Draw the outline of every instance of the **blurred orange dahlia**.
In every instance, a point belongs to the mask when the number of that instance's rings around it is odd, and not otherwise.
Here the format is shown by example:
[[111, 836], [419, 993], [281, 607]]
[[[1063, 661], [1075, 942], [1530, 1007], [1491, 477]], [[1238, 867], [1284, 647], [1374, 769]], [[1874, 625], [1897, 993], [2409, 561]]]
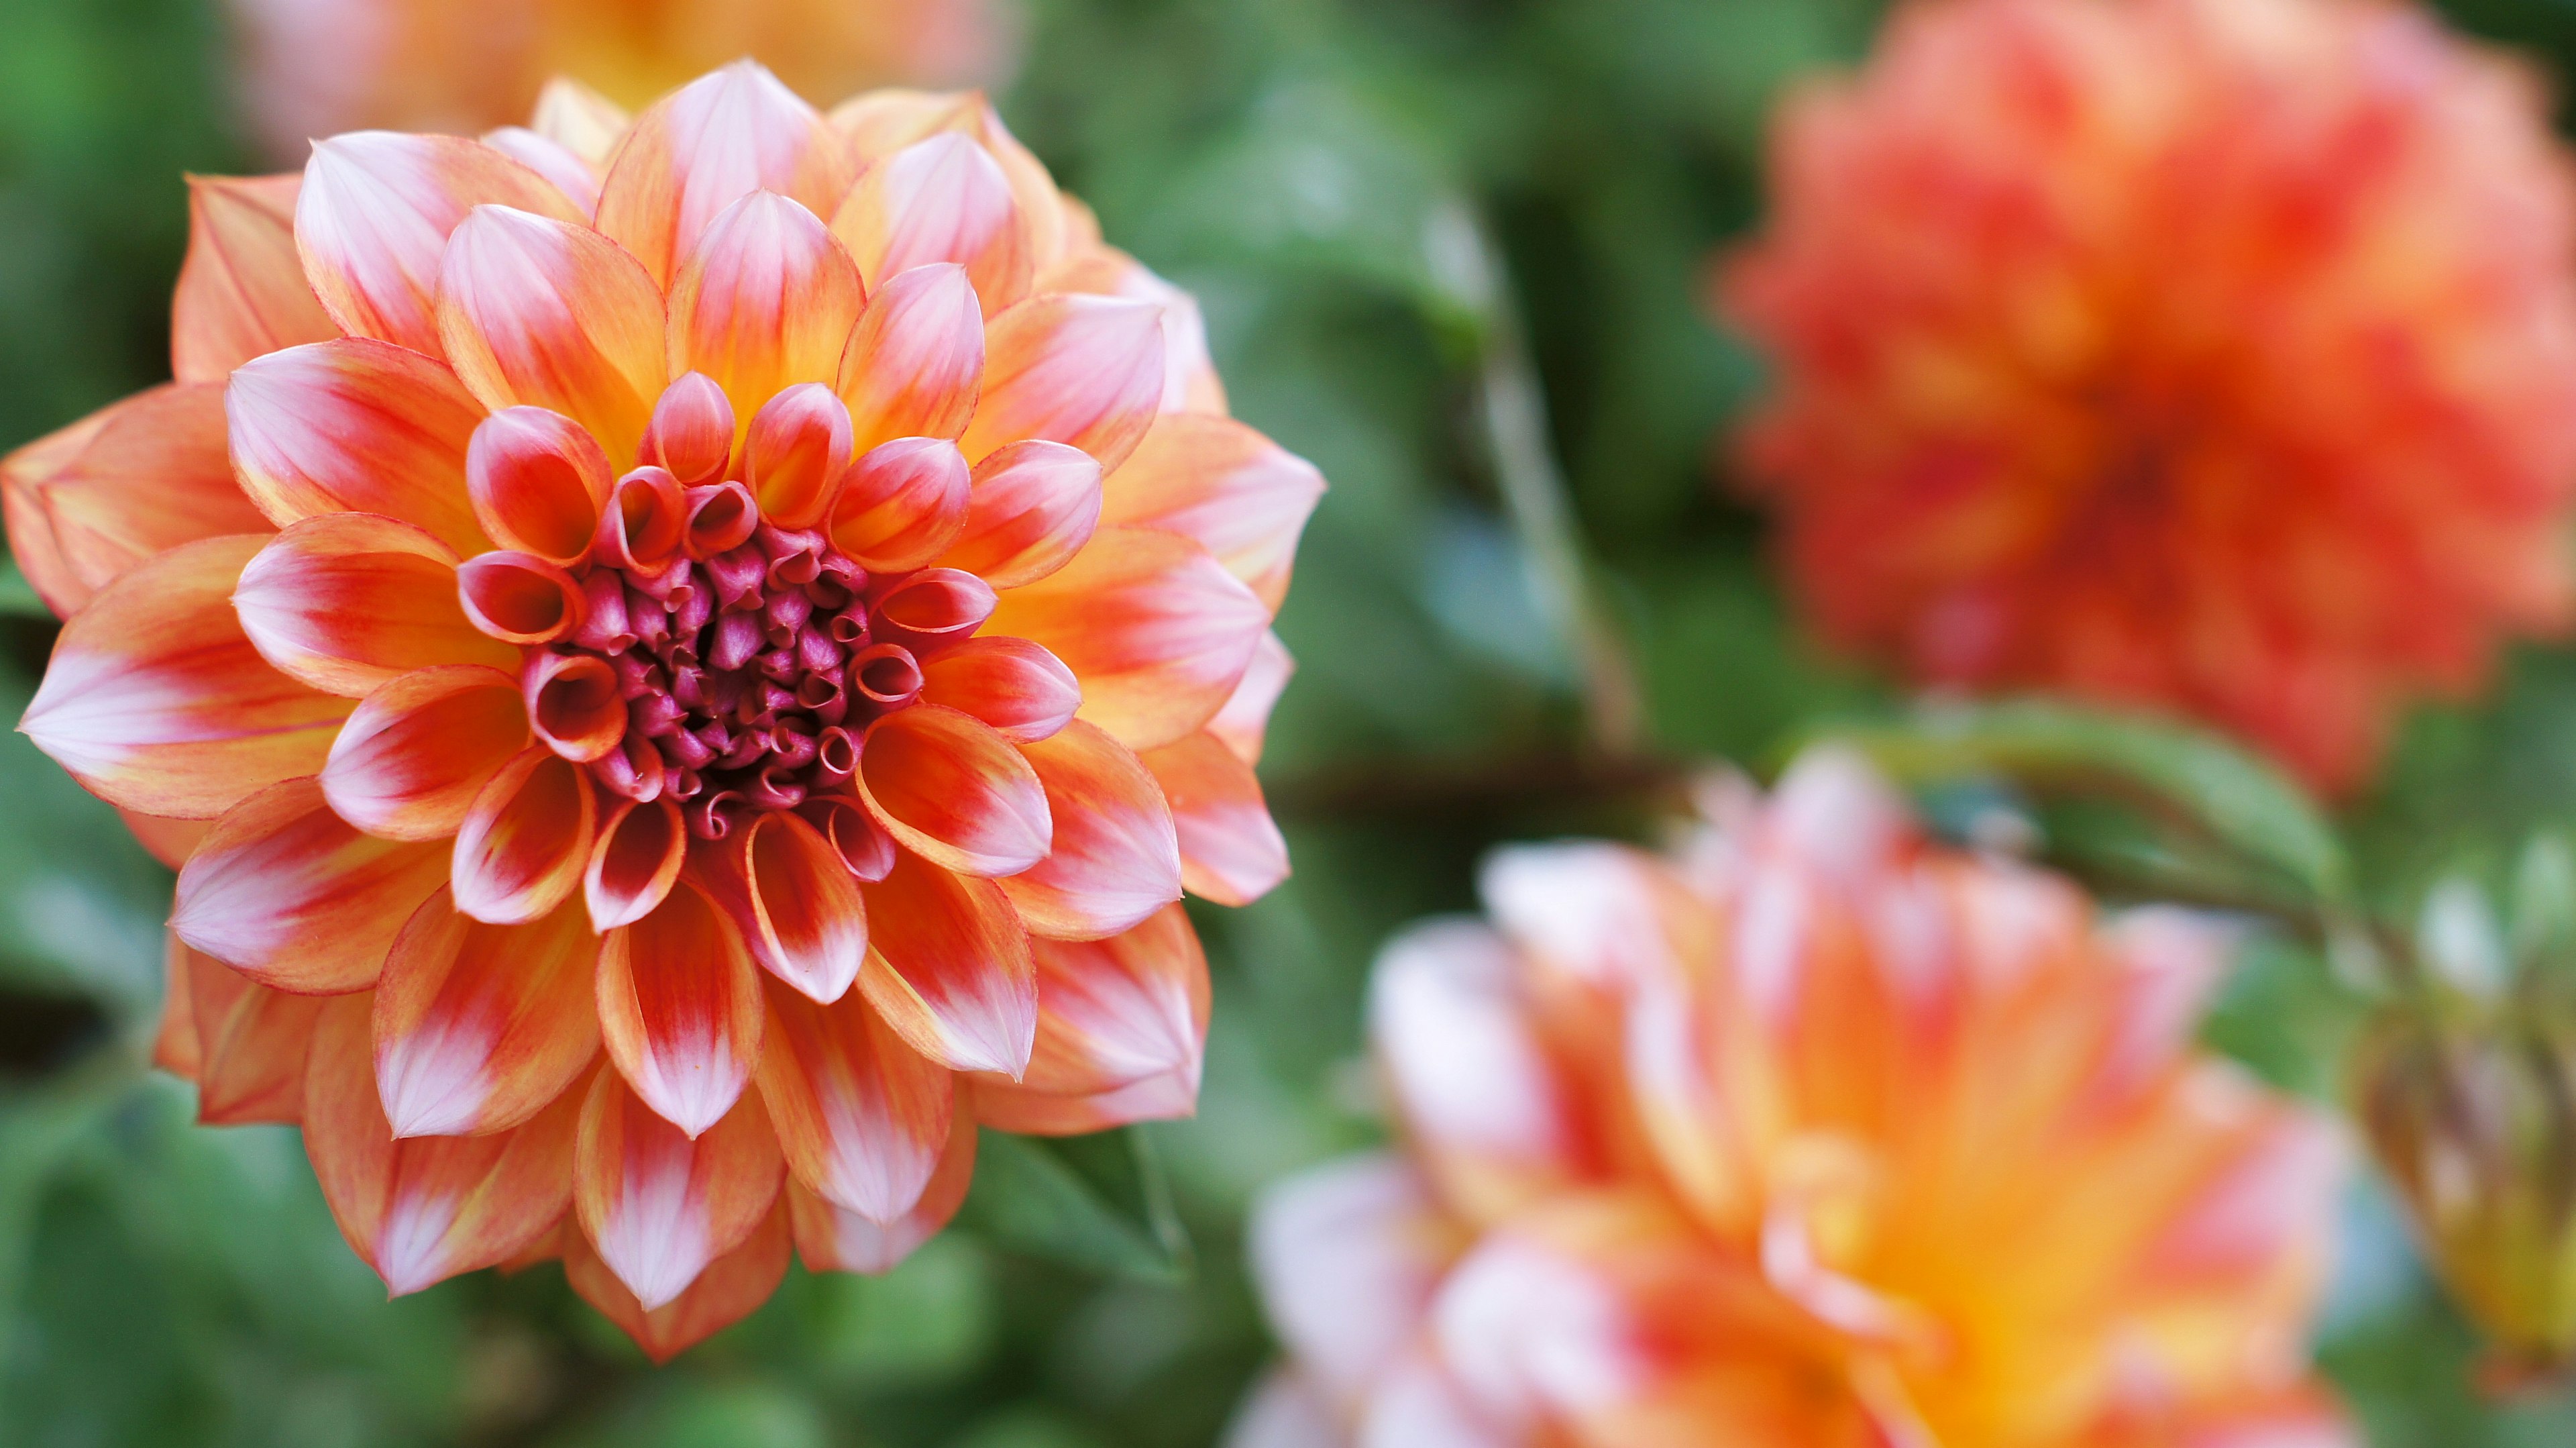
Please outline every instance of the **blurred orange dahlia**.
[[397, 1294], [490, 1264], [560, 1253], [576, 1288], [661, 1357], [765, 1299], [794, 1245], [809, 1267], [883, 1270], [947, 1221], [970, 1177], [977, 1126], [1063, 1134], [1192, 1110], [1208, 1009], [1206, 966], [1179, 896], [1246, 902], [1288, 868], [1251, 767], [1289, 662], [1268, 629], [1320, 476], [1226, 413], [1188, 299], [1113, 249], [976, 95], [866, 94], [824, 117], [747, 62], [697, 80], [613, 131], [529, 131], [504, 149], [462, 138], [366, 132], [321, 142], [302, 176], [200, 181], [174, 324], [176, 381], [20, 450], [0, 471], [17, 556], [67, 622], [22, 729], [180, 866], [162, 1063], [197, 1080], [207, 1121], [296, 1121], [343, 1232]]
[[2201, 716], [2261, 743], [2321, 787], [2348, 788], [2369, 770], [2395, 704], [2416, 691], [2460, 692], [2478, 681], [2498, 633], [2557, 629], [2570, 619], [2567, 521], [2576, 483], [2576, 196], [2539, 87], [2518, 65], [2451, 40], [2420, 10], [2371, 0], [1930, 0], [1897, 13], [1875, 62], [1857, 78], [1807, 87], [1783, 108], [1773, 137], [1771, 218], [1721, 272], [1720, 308], [1772, 355], [1778, 381], [1739, 437], [1741, 470], [1777, 514], [1787, 569], [1805, 612], [1827, 641], [1890, 659], [1919, 681], [1984, 688], [2038, 686]]
[[1233, 1448], [1683, 1448], [2341, 1448], [2359, 1443], [2306, 1371], [2304, 1342], [2342, 1150], [2323, 1122], [2192, 1048], [2191, 1033], [2224, 943], [2199, 919], [2155, 909], [2104, 922], [2067, 882], [2023, 866], [1926, 847], [1865, 765], [1829, 751], [1803, 759], [1766, 805], [1741, 789], [1712, 789], [1711, 822], [1672, 859], [1593, 842], [1510, 849], [1488, 864], [1483, 891], [1496, 923], [1433, 922], [1389, 945], [1372, 983], [1372, 1042], [1405, 1139], [1403, 1153], [1334, 1164], [1275, 1189], [1254, 1217], [1254, 1270], [1291, 1360], [1238, 1419]]

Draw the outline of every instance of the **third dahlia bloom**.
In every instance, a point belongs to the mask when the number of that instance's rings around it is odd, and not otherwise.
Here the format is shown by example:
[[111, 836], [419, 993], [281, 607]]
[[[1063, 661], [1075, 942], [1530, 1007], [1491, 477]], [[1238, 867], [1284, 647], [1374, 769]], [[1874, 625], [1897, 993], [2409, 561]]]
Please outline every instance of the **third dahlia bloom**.
[[1777, 516], [1792, 587], [1827, 640], [1889, 658], [1917, 680], [1979, 688], [2043, 687], [2197, 715], [2263, 744], [2320, 787], [2347, 788], [2368, 772], [2396, 704], [2474, 685], [2499, 634], [2557, 629], [2570, 619], [2567, 525], [2576, 490], [2576, 191], [2534, 79], [2503, 58], [2451, 39], [2421, 10], [2375, 0], [1928, 0], [1899, 11], [1869, 68], [1794, 96], [1772, 137], [1772, 216], [1724, 274], [1723, 309], [1774, 357], [1779, 381], [1740, 439], [1742, 465]]
[[1699, 835], [1670, 858], [1590, 842], [1512, 849], [1490, 863], [1482, 883], [1495, 922], [1436, 922], [1399, 939], [1379, 960], [1370, 1007], [1373, 1043], [1404, 1139], [1403, 1153], [1332, 1165], [1278, 1189], [1255, 1216], [1252, 1254], [1271, 1316], [1293, 1359], [1237, 1424], [1232, 1448], [2351, 1448], [2359, 1442], [2308, 1375], [2303, 1347], [2341, 1155], [2324, 1123], [2193, 1048], [2191, 1034], [2224, 946], [2204, 922], [2165, 910], [2103, 920], [2070, 883], [2032, 869], [1927, 846], [1876, 778], [1850, 757], [1820, 752], [1799, 763], [1768, 802], [1721, 788]]
[[609, 133], [527, 131], [509, 144], [374, 131], [320, 142], [302, 176], [202, 181], [174, 325], [177, 381], [24, 449], [0, 469], [17, 556], [67, 624], [23, 728], [181, 868], [161, 1060], [198, 1081], [205, 1119], [296, 1121], [343, 1231], [396, 1293], [490, 1264], [561, 1254], [575, 1287], [661, 1356], [756, 1307], [796, 1248], [810, 1268], [884, 1269], [947, 1220], [970, 1178], [977, 1126], [1069, 1133], [1192, 1110], [1207, 1012], [1206, 966], [1179, 896], [1248, 901], [1287, 870], [1251, 767], [1288, 662], [1267, 629], [1320, 478], [1226, 413], [1188, 300], [1111, 248], [978, 97], [879, 92], [823, 115], [746, 63], [695, 81]]

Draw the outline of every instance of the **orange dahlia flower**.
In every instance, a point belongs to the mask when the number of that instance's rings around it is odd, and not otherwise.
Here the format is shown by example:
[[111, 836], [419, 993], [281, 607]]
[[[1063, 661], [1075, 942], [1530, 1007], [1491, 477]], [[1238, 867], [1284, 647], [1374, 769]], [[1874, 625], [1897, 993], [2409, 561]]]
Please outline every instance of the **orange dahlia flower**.
[[512, 144], [376, 132], [321, 142], [303, 176], [201, 182], [175, 319], [175, 382], [20, 451], [0, 473], [19, 558], [67, 622], [23, 730], [181, 865], [161, 1061], [198, 1082], [207, 1121], [296, 1121], [345, 1235], [397, 1294], [497, 1262], [559, 1252], [576, 1288], [661, 1356], [765, 1299], [794, 1244], [810, 1268], [884, 1269], [948, 1219], [970, 1177], [977, 1127], [1074, 1133], [1193, 1109], [1207, 1009], [1206, 967], [1179, 896], [1248, 901], [1287, 870], [1251, 766], [1288, 662], [1267, 630], [1320, 477], [1226, 415], [1187, 299], [1112, 249], [977, 96], [863, 95], [825, 118], [748, 62], [679, 89], [615, 137], [530, 132]]
[[1371, 1033], [1406, 1151], [1327, 1167], [1277, 1189], [1255, 1214], [1252, 1257], [1271, 1316], [1294, 1359], [1237, 1424], [1234, 1448], [1683, 1448], [2336, 1448], [2357, 1443], [2305, 1372], [2303, 1344], [2341, 1152], [2323, 1123], [2193, 1049], [2190, 1030], [2223, 955], [2211, 929], [2175, 911], [2143, 911], [2106, 924], [2067, 882], [2017, 865], [1926, 847], [1864, 766], [1826, 752], [1803, 760], [1769, 803], [1726, 797], [1701, 835], [1672, 860], [1590, 842], [1513, 849], [1487, 866], [1483, 890], [1497, 923], [1432, 923], [1388, 947], [1372, 984]]
[[1793, 589], [1827, 641], [1890, 658], [1918, 680], [1983, 688], [2037, 686], [2197, 714], [2261, 743], [2322, 787], [2348, 787], [2367, 771], [2399, 699], [2473, 685], [2499, 632], [2563, 626], [2572, 600], [2565, 533], [2576, 481], [2576, 191], [2538, 86], [2516, 65], [2448, 38], [2419, 10], [2370, 0], [1935, 0], [1899, 12], [1869, 70], [1800, 92], [1782, 111], [1772, 142], [1772, 217], [1722, 274], [1722, 308], [1773, 355], [1779, 379], [1741, 436], [1741, 465], [1776, 513]]

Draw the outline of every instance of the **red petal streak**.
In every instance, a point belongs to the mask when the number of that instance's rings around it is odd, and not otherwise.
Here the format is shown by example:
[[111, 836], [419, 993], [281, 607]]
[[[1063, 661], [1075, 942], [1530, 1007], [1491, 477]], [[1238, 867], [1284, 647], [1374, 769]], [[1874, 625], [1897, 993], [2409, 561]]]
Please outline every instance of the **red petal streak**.
[[572, 634], [586, 618], [586, 604], [580, 583], [559, 567], [529, 553], [497, 549], [468, 559], [457, 568], [458, 595], [465, 615], [477, 630], [506, 643], [531, 646], [552, 642]]
[[435, 845], [384, 841], [360, 833], [331, 811], [316, 780], [299, 778], [254, 795], [217, 822], [179, 877], [171, 928], [186, 942], [271, 987], [298, 993], [331, 994], [364, 989], [375, 982], [394, 937], [422, 900], [438, 889], [447, 851]]
[[599, 947], [577, 907], [566, 906], [532, 925], [495, 926], [458, 914], [444, 890], [422, 906], [396, 939], [376, 991], [372, 1022], [374, 1084], [395, 1137], [489, 1134], [519, 1126], [568, 1091], [598, 1054], [599, 1033], [591, 989]]
[[189, 177], [190, 238], [172, 305], [172, 373], [180, 382], [220, 382], [237, 366], [266, 353], [340, 335], [306, 282], [294, 238], [294, 211], [303, 176], [294, 173], [254, 177]]
[[1181, 848], [1183, 884], [1191, 893], [1223, 905], [1240, 906], [1259, 898], [1290, 874], [1286, 845], [1268, 811], [1258, 780], [1250, 767], [1212, 735], [1202, 732], [1169, 746], [1144, 753], [1142, 759], [1160, 782], [1173, 812]]
[[199, 1054], [192, 1076], [198, 1083], [198, 1119], [202, 1124], [297, 1123], [301, 1118], [308, 1043], [327, 997], [289, 994], [259, 984], [174, 938], [171, 943], [172, 960], [185, 991]]
[[939, 563], [978, 574], [998, 590], [1037, 581], [1065, 565], [1091, 539], [1100, 521], [1102, 490], [1100, 464], [1087, 453], [1060, 443], [1029, 441], [1002, 446], [974, 468], [968, 514], [962, 532]]
[[770, 1034], [759, 1072], [759, 1086], [791, 1171], [800, 1183], [840, 1207], [881, 1223], [894, 1222], [917, 1206], [939, 1162], [950, 1132], [955, 1092], [948, 1069], [921, 1056], [880, 1019], [864, 998], [854, 993], [825, 1006], [792, 991], [772, 988]]
[[1091, 940], [1127, 931], [1182, 895], [1181, 862], [1172, 812], [1157, 781], [1131, 751], [1094, 726], [1077, 721], [1045, 741], [1020, 747], [1042, 782], [1054, 831], [1048, 856], [1001, 884], [1032, 934], [1058, 939]]
[[883, 443], [868, 451], [848, 472], [830, 510], [829, 536], [837, 549], [868, 569], [900, 572], [924, 566], [946, 549], [964, 527], [971, 497], [971, 470], [953, 443], [930, 437], [904, 437]]
[[355, 995], [328, 1002], [313, 1035], [306, 1084], [305, 1146], [319, 1183], [345, 1237], [397, 1296], [419, 1291], [445, 1278], [512, 1260], [541, 1239], [561, 1220], [570, 1201], [580, 1092], [568, 1091], [517, 1129], [485, 1135], [395, 1139], [377, 1097], [370, 1026], [371, 996]]
[[965, 269], [952, 265], [934, 265], [902, 272], [885, 281], [871, 297], [840, 359], [837, 389], [853, 418], [855, 448], [864, 451], [897, 437], [954, 438], [964, 433], [977, 402], [986, 354], [984, 315]]
[[745, 482], [752, 489], [764, 519], [784, 528], [806, 529], [822, 522], [833, 488], [840, 482], [851, 461], [851, 433], [847, 411], [826, 385], [801, 383], [781, 391], [759, 410], [750, 428], [745, 449]]
[[658, 571], [679, 551], [687, 535], [687, 508], [684, 495], [674, 475], [663, 467], [647, 465], [629, 472], [616, 483], [603, 510], [593, 542], [593, 562], [637, 573]]
[[401, 676], [370, 694], [341, 729], [319, 781], [334, 812], [365, 832], [392, 840], [440, 840], [458, 832], [476, 795], [495, 774], [529, 744], [530, 731], [517, 686], [507, 674], [477, 664], [429, 668]]
[[391, 342], [432, 357], [442, 356], [435, 307], [441, 261], [449, 236], [476, 205], [503, 204], [575, 224], [586, 218], [562, 193], [535, 171], [480, 142], [449, 136], [363, 131], [315, 142], [295, 212], [295, 234], [308, 282], [330, 315], [347, 334]]
[[467, 388], [494, 410], [523, 404], [544, 407], [578, 420], [620, 464], [632, 458], [664, 383], [663, 300], [652, 278], [634, 258], [591, 229], [500, 206], [476, 207], [449, 239], [440, 273], [437, 320], [447, 356]]
[[980, 460], [1006, 443], [1035, 438], [1067, 443], [1094, 455], [1106, 470], [1115, 470], [1137, 446], [1154, 422], [1163, 387], [1163, 344], [1158, 305], [1079, 293], [1035, 296], [995, 316], [987, 330], [987, 360], [979, 400], [961, 446], [969, 458]]
[[943, 868], [986, 877], [1015, 874], [1045, 857], [1052, 836], [1047, 797], [1039, 776], [1014, 745], [984, 723], [955, 710], [925, 704], [886, 715], [870, 726], [862, 742], [858, 775], [860, 795], [873, 815], [900, 843]]
[[482, 528], [505, 549], [519, 550], [569, 568], [585, 560], [614, 472], [598, 441], [573, 419], [537, 406], [509, 407], [486, 418], [471, 436], [466, 469], [468, 495]]
[[584, 763], [604, 756], [621, 745], [628, 726], [627, 709], [614, 671], [606, 660], [594, 655], [547, 651], [531, 653], [521, 675], [527, 719], [539, 739], [564, 758]]
[[1070, 670], [1043, 647], [1027, 640], [1005, 636], [973, 637], [932, 657], [924, 666], [923, 700], [971, 714], [1015, 742], [1030, 743], [1050, 737], [1071, 721], [1081, 701], [1081, 685]]
[[708, 861], [701, 879], [740, 930], [753, 958], [766, 970], [815, 1001], [827, 1003], [844, 998], [862, 967], [868, 945], [865, 905], [856, 882], [831, 842], [805, 819], [793, 813], [761, 813], [713, 847], [716, 857]]
[[455, 554], [434, 536], [410, 524], [370, 513], [329, 513], [297, 522], [271, 541], [245, 566], [231, 596], [246, 635], [272, 665], [317, 689], [361, 697], [403, 673], [432, 665], [464, 664], [515, 667], [517, 652], [485, 637], [469, 622], [459, 603]]
[[682, 486], [693, 486], [718, 480], [725, 474], [736, 438], [736, 412], [719, 384], [702, 372], [686, 372], [672, 381], [657, 402], [641, 456], [667, 469]]
[[697, 1137], [735, 1107], [760, 1053], [763, 1013], [758, 976], [740, 937], [707, 895], [684, 876], [658, 908], [641, 921], [608, 934], [597, 983], [598, 1009], [609, 1054], [637, 1094], [688, 1137]]
[[780, 1202], [741, 1245], [710, 1263], [686, 1291], [661, 1307], [647, 1311], [578, 1233], [569, 1234], [563, 1254], [567, 1281], [583, 1298], [628, 1334], [654, 1363], [663, 1363], [752, 1313], [773, 1295], [788, 1267], [792, 1240], [788, 1207]]
[[1275, 632], [1266, 632], [1236, 689], [1216, 715], [1210, 719], [1205, 729], [1247, 764], [1257, 765], [1262, 753], [1270, 714], [1295, 671], [1295, 661]]
[[477, 919], [502, 924], [526, 922], [547, 915], [572, 894], [584, 875], [595, 828], [595, 798], [584, 770], [539, 745], [526, 750], [505, 764], [474, 798], [455, 838], [450, 881], [458, 910]]
[[770, 1213], [784, 1173], [778, 1142], [757, 1096], [750, 1096], [701, 1134], [682, 1134], [613, 1072], [601, 1072], [582, 1107], [574, 1173], [574, 1206], [581, 1230], [600, 1258], [648, 1312], [676, 1299], [712, 1262], [743, 1243]]
[[846, 149], [815, 112], [765, 69], [743, 60], [703, 77], [657, 102], [638, 118], [608, 167], [598, 210], [598, 229], [628, 249], [659, 279], [671, 278], [721, 212], [755, 189], [777, 192], [818, 213], [829, 213], [849, 187], [851, 171]]
[[642, 920], [668, 896], [685, 860], [687, 839], [679, 803], [666, 797], [643, 803], [621, 801], [600, 828], [585, 877], [585, 899], [594, 931], [604, 932]]
[[467, 501], [464, 472], [467, 445], [486, 411], [442, 363], [382, 342], [350, 338], [287, 349], [248, 362], [233, 372], [225, 393], [231, 458], [242, 489], [269, 519], [281, 527], [324, 512], [382, 513], [428, 530], [465, 558], [490, 546]]
[[1029, 229], [1020, 216], [1006, 175], [993, 156], [967, 136], [952, 132], [920, 141], [874, 164], [864, 174], [834, 216], [833, 229], [870, 282], [877, 285], [908, 269], [939, 262], [963, 265], [986, 311], [998, 312], [1026, 295], [1034, 269]]
[[1084, 698], [1078, 717], [1099, 725], [1134, 749], [1145, 750], [1176, 741], [1201, 728], [1234, 693], [1269, 623], [1268, 610], [1197, 543], [1160, 531], [1103, 528], [1069, 565], [1032, 585], [1012, 590], [1002, 598], [989, 623], [991, 632], [1028, 638], [1048, 648], [1081, 679]]
[[268, 784], [318, 770], [350, 702], [320, 693], [271, 669], [247, 637], [229, 598], [236, 580], [265, 540], [254, 536], [209, 539], [172, 549], [124, 575], [94, 598], [62, 628], [45, 676], [19, 728], [98, 796], [126, 809], [173, 818], [213, 818]]
[[991, 616], [997, 602], [995, 591], [980, 578], [956, 569], [932, 568], [907, 576], [873, 601], [872, 628], [881, 641], [904, 644], [919, 657], [968, 638]]
[[810, 1270], [879, 1274], [889, 1271], [947, 1225], [964, 1200], [973, 1178], [977, 1133], [967, 1112], [951, 1108], [949, 1128], [936, 1167], [913, 1208], [894, 1220], [882, 1222], [840, 1207], [791, 1180], [786, 1191], [794, 1223], [797, 1251]]
[[1025, 1069], [1033, 1044], [1037, 1011], [1035, 976], [1027, 935], [1000, 889], [991, 882], [957, 875], [901, 850], [883, 882], [866, 885], [872, 950], [859, 984], [869, 1001], [913, 1048], [955, 1070], [996, 1071], [1015, 1076]]
[[704, 372], [723, 387], [738, 417], [747, 417], [792, 383], [831, 381], [863, 307], [860, 272], [814, 213], [789, 198], [767, 190], [746, 194], [714, 220], [678, 275], [670, 300], [666, 345], [671, 372]]
[[1101, 521], [1107, 525], [1161, 529], [1197, 540], [1274, 611], [1285, 597], [1298, 538], [1326, 488], [1319, 471], [1244, 424], [1222, 417], [1176, 414], [1159, 420], [1107, 486]]

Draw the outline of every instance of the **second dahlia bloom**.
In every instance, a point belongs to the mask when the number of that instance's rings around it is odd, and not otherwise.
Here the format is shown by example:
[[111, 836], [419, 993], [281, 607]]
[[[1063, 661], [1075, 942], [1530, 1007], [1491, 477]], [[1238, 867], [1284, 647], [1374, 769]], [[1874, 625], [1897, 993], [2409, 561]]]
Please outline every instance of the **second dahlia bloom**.
[[2069, 883], [2028, 868], [1927, 847], [1874, 776], [1850, 757], [1822, 752], [1799, 763], [1768, 802], [1726, 796], [1699, 837], [1672, 859], [1588, 842], [1508, 850], [1484, 872], [1493, 923], [1436, 922], [1399, 939], [1379, 960], [1370, 1003], [1372, 1040], [1404, 1139], [1403, 1153], [1333, 1165], [1277, 1189], [1255, 1215], [1252, 1256], [1271, 1316], [1293, 1359], [1237, 1424], [1237, 1448], [2344, 1448], [2358, 1443], [2308, 1377], [2303, 1348], [2341, 1154], [2323, 1123], [2192, 1048], [2190, 1034], [2223, 954], [2198, 920], [2157, 910], [2104, 922]]
[[174, 327], [177, 381], [19, 452], [0, 471], [18, 556], [68, 622], [22, 728], [179, 865], [163, 1063], [197, 1080], [205, 1119], [296, 1121], [345, 1235], [398, 1294], [493, 1263], [560, 1253], [576, 1288], [661, 1356], [756, 1307], [795, 1248], [810, 1267], [883, 1270], [949, 1218], [971, 1175], [977, 1126], [1070, 1133], [1192, 1110], [1207, 1012], [1206, 966], [1179, 896], [1248, 901], [1287, 870], [1251, 767], [1288, 662], [1267, 629], [1320, 478], [1226, 415], [1187, 300], [1110, 248], [977, 96], [865, 95], [825, 117], [748, 63], [685, 86], [611, 138], [525, 133], [511, 144], [376, 132], [323, 141], [302, 176], [202, 183]]
[[1780, 113], [1772, 141], [1772, 212], [1761, 237], [1729, 261], [1721, 305], [1776, 361], [1779, 380], [1740, 438], [1742, 465], [1777, 516], [1792, 588], [1827, 641], [1889, 658], [1917, 680], [1978, 688], [2039, 687], [2188, 712], [2250, 737], [2327, 789], [2353, 785], [2371, 766], [2396, 703], [2476, 683], [2500, 633], [2557, 629], [2569, 620], [2568, 518], [2576, 482], [2576, 193], [2537, 85], [2514, 64], [2449, 38], [2420, 10], [2376, 0], [1928, 0], [1899, 11], [1868, 70], [1800, 92]]

